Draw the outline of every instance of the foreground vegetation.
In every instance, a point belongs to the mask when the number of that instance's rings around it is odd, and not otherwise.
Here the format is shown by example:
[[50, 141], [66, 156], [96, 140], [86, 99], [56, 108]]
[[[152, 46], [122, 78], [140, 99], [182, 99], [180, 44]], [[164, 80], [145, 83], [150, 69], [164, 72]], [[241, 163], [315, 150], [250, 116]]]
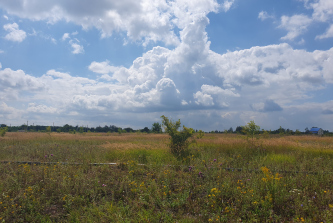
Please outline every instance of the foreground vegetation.
[[[80, 134], [56, 133], [8, 133], [0, 139], [0, 161], [13, 161], [9, 163], [0, 163], [0, 221], [5, 222], [241, 222], [333, 222], [333, 163], [333, 137], [301, 136], [267, 136], [249, 141], [246, 136], [231, 134], [207, 134], [190, 145], [189, 154], [181, 160], [172, 155], [168, 146], [169, 136], [165, 134], [144, 134], [130, 133], [122, 134], [94, 133]], [[50, 164], [21, 164], [14, 161], [26, 161], [53, 162]], [[112, 161], [118, 165], [90, 165], [90, 163], [111, 163]], [[62, 162], [77, 163], [77, 165], [62, 164]]]

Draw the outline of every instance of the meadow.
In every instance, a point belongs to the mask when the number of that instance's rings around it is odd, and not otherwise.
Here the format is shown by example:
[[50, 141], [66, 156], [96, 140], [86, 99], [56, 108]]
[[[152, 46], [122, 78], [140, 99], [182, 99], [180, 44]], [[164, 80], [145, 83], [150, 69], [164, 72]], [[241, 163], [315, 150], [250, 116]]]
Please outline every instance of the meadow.
[[[177, 160], [171, 153], [168, 146], [169, 138], [168, 134], [108, 133], [85, 133], [81, 134], [57, 133], [18, 133], [8, 132], [4, 137], [0, 137], [0, 161], [11, 161], [0, 163], [0, 222], [333, 222], [333, 138], [312, 136], [260, 136], [252, 141], [245, 136], [234, 134], [207, 134], [190, 145], [190, 155]], [[20, 163], [16, 161], [32, 161], [37, 163]], [[109, 166], [105, 163], [117, 163]], [[95, 162], [101, 165], [90, 165]]]

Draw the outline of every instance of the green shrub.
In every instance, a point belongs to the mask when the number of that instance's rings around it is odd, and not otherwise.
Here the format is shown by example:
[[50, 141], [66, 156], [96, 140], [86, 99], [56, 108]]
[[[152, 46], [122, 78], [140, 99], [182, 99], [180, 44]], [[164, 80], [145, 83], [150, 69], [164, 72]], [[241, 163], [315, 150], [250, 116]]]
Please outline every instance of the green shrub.
[[261, 126], [256, 125], [254, 121], [253, 120], [248, 123], [246, 124], [248, 125], [243, 126], [242, 130], [247, 136], [252, 138], [252, 143], [254, 143], [254, 139], [255, 135], [259, 133], [260, 127]]
[[3, 137], [4, 137], [7, 131], [8, 131], [8, 127], [1, 127], [0, 130], [0, 136]]
[[200, 139], [204, 137], [204, 132], [201, 130], [199, 130], [198, 133], [197, 138]]
[[193, 136], [194, 131], [192, 128], [188, 128], [184, 126], [182, 130], [178, 131], [179, 127], [180, 129], [181, 124], [180, 120], [173, 122], [163, 115], [161, 116], [162, 120], [162, 125], [164, 126], [165, 132], [169, 134], [171, 137], [170, 144], [169, 144], [171, 151], [171, 153], [177, 157], [178, 158], [183, 158], [189, 155], [188, 147], [190, 143], [189, 138]]

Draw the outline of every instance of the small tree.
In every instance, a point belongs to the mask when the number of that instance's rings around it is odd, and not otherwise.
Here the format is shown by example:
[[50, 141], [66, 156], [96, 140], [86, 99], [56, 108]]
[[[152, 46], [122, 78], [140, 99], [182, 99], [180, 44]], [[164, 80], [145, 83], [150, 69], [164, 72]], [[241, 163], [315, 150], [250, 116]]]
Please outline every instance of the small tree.
[[246, 124], [248, 125], [243, 126], [242, 131], [250, 137], [252, 138], [252, 142], [253, 142], [255, 135], [259, 133], [260, 127], [261, 126], [256, 125], [254, 121], [253, 120], [251, 121], [250, 122]]
[[281, 136], [283, 136], [285, 134], [286, 130], [280, 126], [279, 130], [278, 128], [279, 134]]
[[0, 136], [3, 137], [4, 137], [7, 131], [8, 131], [8, 127], [1, 127], [0, 130]]
[[198, 133], [197, 138], [200, 139], [204, 137], [204, 132], [201, 130], [199, 130]]
[[169, 144], [171, 151], [171, 153], [177, 157], [178, 158], [182, 158], [189, 154], [188, 147], [190, 143], [188, 140], [193, 135], [194, 131], [192, 128], [188, 128], [184, 126], [182, 130], [178, 131], [179, 127], [180, 129], [181, 124], [180, 120], [173, 122], [163, 115], [161, 116], [162, 120], [162, 124], [164, 127], [165, 132], [169, 134], [171, 137], [170, 144]]
[[46, 127], [46, 132], [51, 132], [51, 126], [47, 126], [49, 127]]

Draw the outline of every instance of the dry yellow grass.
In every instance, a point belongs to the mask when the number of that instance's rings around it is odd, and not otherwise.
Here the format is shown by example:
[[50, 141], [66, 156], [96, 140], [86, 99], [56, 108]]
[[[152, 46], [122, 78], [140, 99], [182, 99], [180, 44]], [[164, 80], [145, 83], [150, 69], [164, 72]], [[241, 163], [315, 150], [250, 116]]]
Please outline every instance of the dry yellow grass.
[[[281, 137], [278, 135], [272, 135], [268, 138], [264, 138], [261, 136], [259, 136], [259, 139], [254, 139], [254, 143], [257, 145], [261, 145], [267, 147], [273, 146], [274, 147], [298, 147], [316, 149], [333, 149], [333, 137], [320, 137], [313, 135], [289, 136], [285, 136]], [[241, 135], [229, 134], [206, 134], [204, 138], [196, 140], [199, 143], [205, 144], [228, 145], [237, 145], [247, 143], [248, 141], [251, 142], [251, 139], [247, 139], [246, 136]]]
[[[77, 140], [80, 141], [92, 141], [106, 149], [128, 150], [129, 149], [167, 149], [167, 144], [169, 137], [167, 134], [147, 134], [127, 133], [119, 135], [118, 133], [86, 133], [82, 134], [56, 133], [33, 133], [29, 132], [25, 133], [13, 132], [9, 132], [4, 136], [0, 140], [28, 141], [32, 140], [49, 139], [65, 141]], [[308, 149], [333, 150], [333, 137], [321, 137], [309, 135], [295, 136], [286, 136], [280, 137], [277, 135], [272, 135], [268, 138], [264, 138], [259, 135], [259, 139], [255, 139], [253, 143], [266, 147], [274, 147], [287, 148], [294, 147]], [[215, 134], [211, 133], [206, 135], [201, 139], [196, 139], [198, 144], [207, 144], [219, 146], [220, 145], [228, 146], [241, 145], [251, 142], [251, 139], [247, 139], [246, 136], [233, 134]]]
[[27, 132], [7, 132], [5, 136], [6, 137], [1, 138], [4, 140], [8, 139], [21, 140], [27, 140], [45, 138], [49, 138], [51, 137], [55, 139], [70, 140], [107, 140], [124, 141], [142, 139], [147, 139], [155, 141], [158, 140], [163, 139], [167, 139], [169, 135], [161, 134], [147, 134], [127, 133], [119, 135], [118, 133], [85, 133], [81, 134], [77, 133], [78, 134], [62, 133], [53, 133], [47, 134], [49, 133]]

